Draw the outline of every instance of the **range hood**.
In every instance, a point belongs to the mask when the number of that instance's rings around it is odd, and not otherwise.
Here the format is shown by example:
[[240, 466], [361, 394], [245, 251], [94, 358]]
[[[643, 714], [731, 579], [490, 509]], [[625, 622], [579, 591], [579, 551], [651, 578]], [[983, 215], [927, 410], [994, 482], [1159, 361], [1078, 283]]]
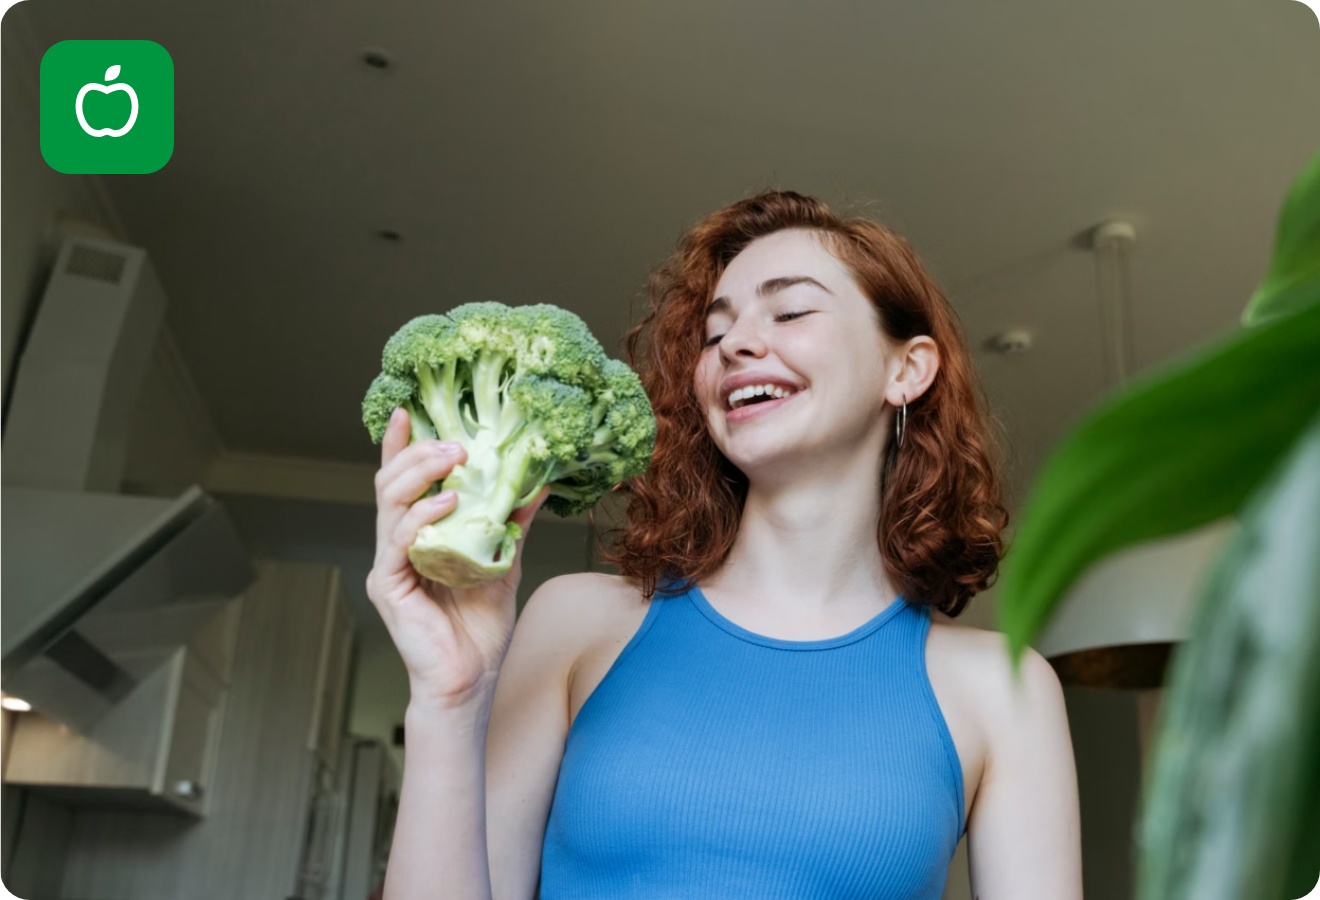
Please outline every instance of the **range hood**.
[[3, 630], [0, 689], [27, 700], [36, 709], [83, 732], [133, 689], [143, 673], [143, 659], [171, 644], [180, 645], [253, 581], [254, 571], [243, 543], [220, 502], [194, 485], [175, 498], [119, 494], [137, 401], [160, 335], [166, 298], [145, 250], [115, 242], [72, 236], [61, 246], [17, 370], [3, 436], [3, 560], [0, 602]]

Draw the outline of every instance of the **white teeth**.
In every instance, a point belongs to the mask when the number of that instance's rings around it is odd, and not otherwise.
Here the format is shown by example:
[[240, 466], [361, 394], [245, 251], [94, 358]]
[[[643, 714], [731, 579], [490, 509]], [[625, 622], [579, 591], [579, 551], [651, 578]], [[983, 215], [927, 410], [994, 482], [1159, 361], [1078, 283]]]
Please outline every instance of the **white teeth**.
[[770, 383], [760, 385], [752, 385], [735, 390], [729, 396], [728, 402], [730, 409], [737, 409], [753, 397], [768, 394], [777, 400], [789, 396], [794, 392]]

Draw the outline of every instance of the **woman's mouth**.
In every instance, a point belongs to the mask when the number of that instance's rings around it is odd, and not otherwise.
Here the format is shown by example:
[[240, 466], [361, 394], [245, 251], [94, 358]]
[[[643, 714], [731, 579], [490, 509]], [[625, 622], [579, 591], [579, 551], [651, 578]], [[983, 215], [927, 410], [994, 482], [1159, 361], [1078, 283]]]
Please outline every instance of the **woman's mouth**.
[[762, 416], [779, 408], [801, 394], [801, 389], [782, 397], [774, 398], [753, 398], [751, 402], [735, 406], [726, 412], [726, 421], [733, 423], [744, 422], [751, 419]]

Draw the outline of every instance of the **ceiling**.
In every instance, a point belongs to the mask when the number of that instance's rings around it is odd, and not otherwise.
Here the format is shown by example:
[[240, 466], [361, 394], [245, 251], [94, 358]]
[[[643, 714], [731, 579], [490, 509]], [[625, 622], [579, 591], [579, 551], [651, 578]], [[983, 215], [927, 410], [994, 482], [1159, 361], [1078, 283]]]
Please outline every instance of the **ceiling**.
[[[1101, 220], [1121, 214], [1138, 229], [1131, 267], [1137, 371], [1231, 329], [1267, 263], [1276, 213], [1288, 184], [1320, 143], [1320, 34], [1314, 14], [1296, 1], [1160, 0], [873, 3], [712, 0], [668, 2], [348, 3], [181, 4], [175, 0], [28, 0], [8, 12], [4, 26], [29, 28], [40, 48], [63, 38], [153, 38], [171, 53], [176, 71], [176, 145], [170, 164], [153, 175], [104, 178], [130, 239], [150, 249], [170, 298], [169, 322], [227, 450], [369, 465], [379, 457], [359, 421], [359, 402], [387, 337], [409, 317], [472, 300], [556, 303], [580, 312], [614, 355], [647, 274], [698, 216], [765, 187], [788, 187], [882, 220], [911, 239], [959, 311], [996, 415], [1009, 427], [1015, 500], [1052, 441], [1106, 390], [1094, 260], [1075, 240]], [[1010, 327], [1034, 332], [1031, 352], [1004, 357], [983, 347], [989, 337]], [[383, 71], [362, 62], [367, 49], [385, 50], [393, 64]]]

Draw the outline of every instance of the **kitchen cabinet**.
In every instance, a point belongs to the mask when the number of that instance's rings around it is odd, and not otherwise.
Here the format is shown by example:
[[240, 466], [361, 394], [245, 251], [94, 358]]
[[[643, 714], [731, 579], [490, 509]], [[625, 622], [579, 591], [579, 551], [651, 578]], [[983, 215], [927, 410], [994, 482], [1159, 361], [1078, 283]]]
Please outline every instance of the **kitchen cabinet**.
[[186, 647], [154, 646], [133, 616], [103, 617], [99, 630], [87, 629], [101, 647], [133, 639], [133, 648], [117, 655], [135, 683], [127, 695], [82, 732], [36, 712], [15, 717], [4, 773], [5, 784], [38, 790], [48, 799], [65, 805], [157, 809], [202, 816], [206, 813], [224, 708], [228, 642], [237, 618], [237, 602], [215, 604], [212, 620]]
[[[298, 895], [300, 869], [318, 801], [317, 784], [327, 777], [327, 758], [338, 760], [338, 734], [342, 726], [353, 626], [336, 566], [268, 560], [257, 562], [257, 580], [242, 596], [229, 669], [218, 725], [199, 725], [205, 717], [199, 705], [212, 686], [202, 675], [190, 693], [186, 653], [179, 687], [184, 711], [176, 720], [184, 735], [164, 765], [161, 783], [164, 789], [190, 779], [197, 758], [204, 760], [199, 802], [203, 817], [180, 815], [178, 800], [168, 800], [171, 810], [75, 806], [59, 897], [147, 900], [231, 900], [235, 898], [286, 898]], [[214, 751], [199, 748], [212, 739], [198, 739], [199, 728], [215, 728]]]

